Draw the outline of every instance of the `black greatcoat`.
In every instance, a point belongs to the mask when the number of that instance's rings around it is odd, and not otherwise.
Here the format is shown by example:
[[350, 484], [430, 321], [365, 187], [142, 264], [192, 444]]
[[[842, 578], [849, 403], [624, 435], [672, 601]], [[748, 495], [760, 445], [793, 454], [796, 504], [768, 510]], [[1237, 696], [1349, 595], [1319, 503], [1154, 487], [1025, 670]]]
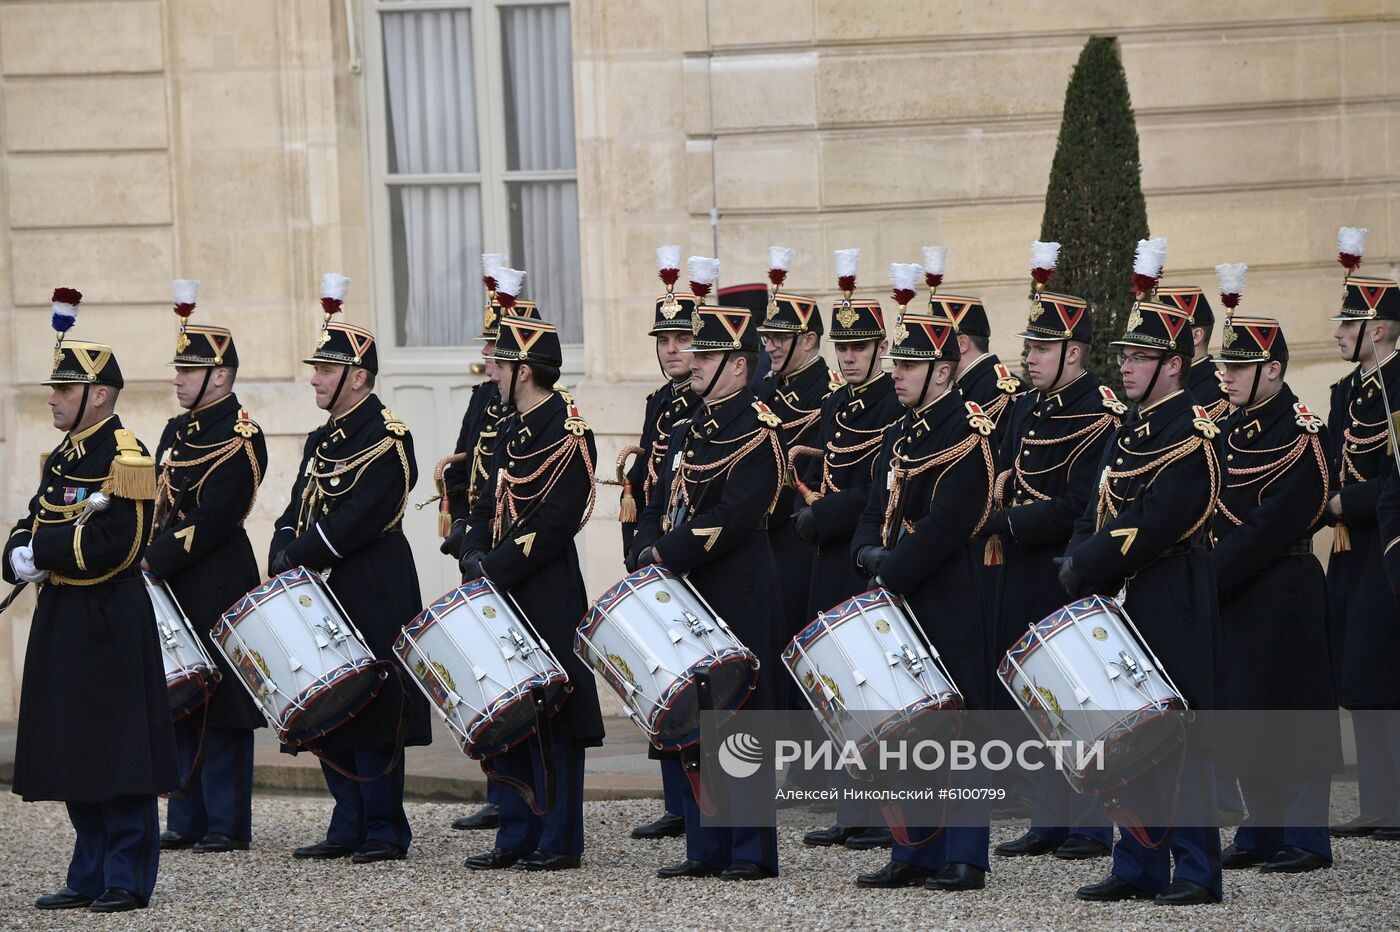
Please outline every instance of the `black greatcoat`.
[[746, 389], [697, 408], [691, 420], [678, 424], [670, 440], [670, 451], [656, 489], [638, 523], [634, 551], [654, 546], [659, 562], [676, 573], [683, 574], [740, 641], [755, 653], [761, 664], [759, 680], [745, 707], [752, 710], [774, 709], [775, 683], [789, 678], [779, 658], [790, 637], [778, 625], [779, 584], [764, 522], [775, 501], [784, 469], [777, 432], [759, 418], [773, 420]]
[[1228, 415], [1232, 410], [1225, 392], [1220, 372], [1213, 359], [1208, 355], [1193, 362], [1188, 371], [1187, 388], [1195, 402], [1206, 409], [1211, 419], [1218, 422]]
[[253, 504], [267, 464], [265, 436], [231, 394], [203, 408], [177, 416], [167, 423], [156, 452], [159, 475], [154, 534], [144, 554], [151, 574], [165, 581], [223, 674], [209, 702], [207, 723], [214, 728], [263, 728], [266, 721], [222, 653], [214, 648], [208, 634], [227, 608], [263, 581], [243, 523]]
[[601, 745], [604, 733], [594, 675], [573, 651], [574, 634], [589, 605], [574, 540], [591, 513], [595, 492], [593, 465], [596, 453], [592, 434], [567, 395], [556, 390], [526, 412], [510, 416], [500, 423], [500, 438], [489, 464], [491, 483], [470, 514], [463, 552], [482, 551], [485, 574], [499, 589], [507, 590], [566, 671], [573, 690], [552, 722], [556, 737], [589, 746]]
[[490, 479], [487, 469], [487, 463], [495, 446], [499, 423], [506, 415], [508, 410], [501, 400], [496, 384], [489, 380], [473, 387], [467, 410], [464, 415], [454, 450], [454, 454], [468, 454], [465, 458], [446, 467], [443, 473], [445, 495], [448, 501], [450, 515], [454, 521], [467, 519], [475, 503], [482, 495]]
[[870, 495], [876, 463], [887, 427], [899, 419], [904, 410], [896, 397], [891, 376], [882, 372], [859, 387], [846, 385], [831, 393], [823, 404], [819, 441], [825, 452], [820, 476], [822, 497], [810, 506], [817, 535], [817, 551], [812, 568], [807, 619], [814, 619], [817, 615], [868, 589], [870, 581], [856, 569], [851, 558], [850, 543]]
[[987, 652], [987, 614], [983, 589], [976, 581], [981, 565], [981, 542], [972, 538], [989, 514], [994, 465], [989, 439], [991, 422], [972, 413], [958, 389], [954, 388], [916, 412], [908, 412], [886, 431], [870, 495], [851, 544], [852, 558], [865, 546], [883, 546], [891, 551], [879, 572], [879, 581], [889, 590], [904, 597], [932, 646], [937, 650], [970, 709], [986, 708], [991, 671]]
[[[638, 444], [644, 452], [635, 456], [626, 474], [627, 486], [621, 495], [624, 500], [630, 495], [635, 509], [634, 514], [639, 518], [658, 483], [660, 472], [666, 458], [672, 432], [679, 422], [688, 418], [701, 400], [690, 387], [690, 383], [687, 379], [680, 382], [669, 382], [647, 396], [642, 432]], [[621, 522], [624, 555], [631, 553], [637, 520]]]
[[[391, 648], [402, 627], [423, 609], [413, 557], [401, 526], [404, 508], [417, 476], [411, 436], [403, 423], [372, 394], [340, 418], [333, 417], [309, 435], [287, 509], [278, 520], [268, 562], [285, 548], [293, 564], [331, 572], [327, 583], [375, 656], [398, 665]], [[379, 695], [355, 718], [313, 744], [329, 750], [385, 748], [394, 744], [401, 709], [405, 709], [404, 745], [427, 745], [431, 739], [427, 699], [402, 675], [389, 677]]]
[[[122, 497], [121, 482], [114, 488], [108, 477], [138, 467], [116, 464], [121, 443], [129, 460], [147, 452], [114, 416], [79, 433], [67, 435], [46, 459], [39, 488], [5, 543], [3, 579], [16, 584], [9, 553], [18, 546], [32, 545], [35, 565], [51, 574], [40, 586], [26, 650], [18, 718], [12, 791], [25, 799], [93, 803], [125, 796], [152, 796], [179, 786], [170, 709], [153, 611], [138, 569], [152, 516], [150, 459], [139, 469], [146, 488], [140, 500]], [[113, 490], [110, 506], [77, 526], [84, 500], [105, 487]]]
[[[1104, 448], [1116, 430], [1125, 406], [1102, 386], [1092, 372], [1085, 372], [1071, 383], [1049, 394], [1035, 389], [1019, 397], [1003, 422], [1006, 433], [998, 461], [998, 486], [1003, 507], [989, 518], [986, 528], [999, 534], [1003, 553], [989, 656], [994, 667], [1030, 627], [1071, 601], [1059, 581], [1054, 557], [1062, 556], [1076, 524], [1094, 492]], [[998, 686], [993, 691], [994, 706], [1008, 709], [1018, 708], [1008, 693]]]
[[[1221, 643], [1218, 705], [1224, 709], [1336, 709], [1328, 652], [1325, 580], [1320, 563], [1311, 551], [1311, 534], [1320, 524], [1329, 494], [1322, 419], [1303, 408], [1286, 384], [1277, 395], [1248, 409], [1236, 409], [1221, 422], [1221, 434], [1216, 441], [1225, 474], [1213, 526], [1217, 544], [1211, 555], [1217, 580], [1221, 620]], [[1274, 769], [1297, 754], [1270, 755]], [[1333, 763], [1340, 763], [1340, 744], [1332, 747]], [[1326, 762], [1311, 759], [1305, 763], [1310, 769]]]
[[1387, 414], [1380, 380], [1383, 376], [1390, 403], [1400, 405], [1400, 354], [1392, 353], [1377, 370], [1362, 376], [1359, 367], [1332, 387], [1328, 427], [1333, 492], [1340, 495], [1342, 511], [1334, 546], [1327, 568], [1330, 637], [1339, 703], [1347, 708], [1394, 707], [1400, 700], [1400, 638], [1396, 635], [1399, 613], [1394, 590], [1387, 581], [1383, 563], [1385, 544], [1398, 532], [1384, 533], [1378, 526], [1378, 503], [1394, 467], [1387, 446]]
[[1076, 525], [1067, 553], [1077, 573], [1093, 591], [1112, 596], [1128, 581], [1124, 608], [1192, 709], [1215, 708], [1219, 628], [1215, 577], [1210, 556], [1204, 545], [1218, 497], [1219, 467], [1211, 441], [1216, 429], [1204, 410], [1195, 408], [1191, 394], [1179, 390], [1149, 406], [1132, 409], [1108, 445], [1098, 468], [1099, 485]]
[[964, 400], [977, 403], [996, 426], [990, 438], [994, 454], [999, 450], [1004, 442], [1007, 420], [1005, 416], [1010, 410], [1017, 396], [1024, 392], [1026, 386], [999, 359], [996, 354], [986, 353], [978, 359], [957, 378], [956, 385], [962, 393]]

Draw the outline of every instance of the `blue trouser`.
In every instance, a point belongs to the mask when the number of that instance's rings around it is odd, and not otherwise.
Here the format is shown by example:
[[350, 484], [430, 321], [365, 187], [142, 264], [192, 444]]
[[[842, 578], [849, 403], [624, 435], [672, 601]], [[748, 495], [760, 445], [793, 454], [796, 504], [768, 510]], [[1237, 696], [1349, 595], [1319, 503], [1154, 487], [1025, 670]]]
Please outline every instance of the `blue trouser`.
[[1085, 837], [1108, 847], [1113, 844], [1113, 827], [1097, 800], [1092, 797], [1077, 793], [1059, 773], [1042, 770], [1034, 782], [1031, 795], [1032, 807], [1030, 830], [1045, 839], [1058, 844], [1065, 842], [1071, 835]]
[[1357, 764], [1358, 792], [1361, 818], [1381, 821], [1393, 825], [1400, 814], [1400, 709], [1359, 709], [1353, 717]]
[[[330, 843], [359, 851], [369, 840], [393, 843], [407, 850], [412, 840], [412, 832], [403, 807], [405, 770], [404, 757], [401, 750], [394, 766], [386, 775], [370, 781], [358, 781], [345, 777], [322, 761], [322, 771], [335, 803], [325, 840]], [[330, 751], [322, 754], [347, 772], [363, 776], [382, 773], [390, 763], [392, 748], [381, 748]]]
[[677, 759], [661, 759], [660, 766], [662, 780], [664, 804], [666, 813], [673, 815], [683, 815], [684, 795], [688, 790], [688, 783], [681, 764]]
[[1258, 826], [1250, 816], [1240, 825], [1234, 837], [1234, 845], [1264, 858], [1273, 857], [1281, 847], [1296, 847], [1332, 860], [1330, 835], [1326, 826], [1331, 779], [1327, 776], [1306, 777], [1282, 774], [1266, 777], [1254, 776], [1240, 777], [1240, 783], [1245, 804], [1253, 811], [1264, 807], [1258, 803], [1267, 800], [1270, 811], [1286, 811], [1288, 816], [1283, 827]]
[[69, 817], [76, 833], [75, 846], [67, 877], [67, 887], [87, 897], [97, 899], [107, 888], [117, 888], [131, 892], [142, 906], [148, 903], [156, 881], [159, 853], [158, 807], [156, 797], [124, 796], [98, 803], [67, 803]]
[[[1218, 898], [1223, 894], [1219, 828], [1212, 827], [1176, 827], [1169, 842], [1155, 848], [1147, 848], [1124, 830], [1113, 850], [1112, 874], [1145, 892], [1155, 894], [1163, 892], [1173, 879], [1190, 881], [1208, 889]], [[1184, 812], [1204, 812], [1214, 793], [1213, 772], [1193, 758], [1180, 768], [1179, 809]], [[1158, 807], [1174, 797], [1178, 768], [1171, 761], [1160, 765], [1121, 792], [1120, 798], [1130, 809], [1133, 795], [1152, 794]], [[1163, 839], [1168, 829], [1157, 827], [1145, 829], [1151, 840]]]
[[[687, 859], [699, 861], [722, 870], [737, 861], [751, 862], [777, 874], [778, 866], [776, 827], [728, 827], [706, 826], [702, 824], [702, 815], [688, 777], [682, 789], [682, 813], [685, 822]], [[775, 806], [776, 782], [772, 770], [765, 766], [759, 773], [768, 775], [748, 782], [756, 785], [748, 791], [757, 794], [754, 799], [767, 801], [766, 806]]]
[[[920, 847], [910, 847], [894, 842], [891, 860], [935, 871], [953, 863], [967, 864], [985, 871], [989, 870], [990, 802], [985, 800], [964, 800], [949, 805], [950, 820], [959, 823], [948, 827], [933, 841]], [[908, 828], [908, 837], [915, 842], [927, 838], [936, 828]]]
[[[169, 799], [167, 806], [167, 828], [189, 838], [200, 839], [211, 833], [222, 834], [243, 841], [251, 840], [253, 755], [253, 730], [210, 727], [204, 735], [206, 747], [201, 773], [197, 782], [184, 797]], [[201, 737], [200, 726], [189, 724], [193, 715], [175, 724], [176, 743], [180, 774], [187, 775], [193, 764]]]
[[[584, 849], [583, 797], [585, 747], [573, 741], [555, 740], [551, 747], [556, 772], [552, 803], [543, 815], [536, 815], [520, 795], [506, 786], [499, 787], [495, 798], [500, 810], [500, 818], [495, 847], [503, 851], [524, 855], [538, 851], [558, 855], [579, 855]], [[543, 787], [543, 773], [532, 752], [535, 744], [532, 739], [491, 760], [495, 770], [504, 776], [531, 786]]]

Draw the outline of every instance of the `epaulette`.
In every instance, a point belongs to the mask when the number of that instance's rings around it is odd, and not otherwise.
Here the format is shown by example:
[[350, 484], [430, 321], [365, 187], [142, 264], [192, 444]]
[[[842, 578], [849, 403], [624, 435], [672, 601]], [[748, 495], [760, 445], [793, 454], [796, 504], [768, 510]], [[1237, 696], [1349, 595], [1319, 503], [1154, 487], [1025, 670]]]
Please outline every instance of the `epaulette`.
[[1102, 384], [1099, 388], [1103, 406], [1116, 415], [1123, 415], [1127, 409], [1127, 405], [1117, 398], [1111, 388]]
[[113, 432], [118, 451], [112, 462], [111, 472], [102, 489], [112, 495], [131, 500], [153, 500], [156, 496], [155, 463], [153, 458], [143, 452], [133, 433], [124, 427]]
[[833, 368], [829, 368], [829, 375], [828, 388], [829, 392], [835, 392], [845, 384], [843, 378], [838, 370]]
[[1310, 411], [1305, 404], [1298, 402], [1293, 405], [1295, 416], [1295, 423], [1309, 433], [1317, 434], [1324, 422], [1322, 418]]
[[1020, 389], [1021, 384], [1019, 379], [1013, 375], [1008, 367], [1001, 363], [994, 364], [994, 370], [997, 377], [995, 384], [998, 389], [1007, 394], [1015, 395]]
[[575, 436], [582, 437], [589, 429], [588, 425], [582, 417], [578, 408], [572, 403], [567, 404], [567, 411], [565, 423], [565, 428]]
[[250, 438], [259, 432], [259, 427], [251, 418], [246, 409], [240, 409], [233, 429], [236, 434], [246, 439]]
[[965, 401], [967, 419], [970, 426], [980, 434], [988, 437], [994, 430], [994, 425], [991, 419], [985, 413], [980, 405], [972, 401]]
[[381, 412], [384, 422], [385, 429], [396, 436], [401, 437], [408, 433], [408, 428], [389, 408], [385, 407]]
[[760, 401], [754, 401], [752, 405], [757, 414], [759, 421], [766, 426], [772, 428], [778, 428], [781, 424], [781, 418], [777, 415], [764, 403]]
[[567, 404], [571, 405], [575, 404], [575, 400], [571, 394], [566, 390], [561, 388], [555, 389], [559, 395]]
[[1200, 405], [1193, 405], [1192, 410], [1194, 415], [1192, 425], [1208, 440], [1214, 439], [1219, 434], [1219, 427], [1211, 418], [1206, 408]]

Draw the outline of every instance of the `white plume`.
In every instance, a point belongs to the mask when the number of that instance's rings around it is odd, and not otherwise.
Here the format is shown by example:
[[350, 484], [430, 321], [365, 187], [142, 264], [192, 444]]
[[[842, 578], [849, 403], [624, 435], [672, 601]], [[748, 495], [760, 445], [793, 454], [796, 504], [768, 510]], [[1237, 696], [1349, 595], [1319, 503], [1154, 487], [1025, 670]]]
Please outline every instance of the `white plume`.
[[716, 281], [720, 264], [719, 260], [715, 258], [696, 256], [692, 256], [687, 259], [687, 270], [688, 280], [704, 285], [713, 285]]
[[662, 245], [656, 249], [656, 260], [658, 272], [671, 269], [679, 270], [681, 259], [681, 245]]
[[922, 271], [936, 276], [944, 274], [948, 246], [922, 246], [923, 263]]
[[918, 264], [912, 263], [892, 263], [890, 267], [890, 282], [895, 289], [906, 290], [917, 290], [924, 268]]
[[835, 267], [838, 278], [857, 275], [861, 249], [855, 248], [834, 250]]
[[197, 296], [200, 280], [176, 279], [172, 283], [172, 294], [173, 302], [177, 304], [196, 304]]
[[482, 277], [498, 278], [497, 273], [500, 269], [508, 267], [510, 260], [508, 254], [494, 253], [482, 253], [481, 260]]
[[777, 246], [769, 246], [769, 268], [786, 271], [789, 269], [790, 263], [795, 254], [795, 250], [787, 247]]
[[1244, 292], [1247, 264], [1242, 263], [1234, 264], [1220, 264], [1215, 267], [1219, 283], [1220, 294], [1242, 295]]
[[1161, 275], [1165, 263], [1167, 239], [1162, 238], [1138, 240], [1133, 269], [1135, 274], [1156, 278]]
[[1059, 242], [1049, 242], [1033, 241], [1031, 245], [1031, 268], [1036, 269], [1055, 269], [1061, 247]]
[[504, 267], [496, 269], [494, 277], [497, 281], [497, 293], [515, 297], [520, 295], [524, 279], [526, 275], [526, 271]]
[[1338, 232], [1338, 252], [1356, 256], [1364, 256], [1365, 252], [1368, 229], [1356, 227], [1341, 227]]
[[352, 279], [337, 273], [330, 272], [322, 274], [321, 285], [321, 297], [343, 301], [348, 293], [348, 288], [351, 283]]

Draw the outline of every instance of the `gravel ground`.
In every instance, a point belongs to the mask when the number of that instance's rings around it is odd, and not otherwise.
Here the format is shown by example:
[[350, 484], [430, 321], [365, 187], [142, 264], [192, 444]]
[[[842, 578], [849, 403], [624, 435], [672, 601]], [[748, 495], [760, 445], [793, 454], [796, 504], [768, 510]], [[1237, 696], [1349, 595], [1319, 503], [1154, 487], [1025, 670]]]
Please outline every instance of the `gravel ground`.
[[[56, 803], [25, 804], [7, 793], [0, 802], [0, 927], [30, 929], [316, 929], [571, 928], [800, 928], [807, 930], [882, 927], [956, 928], [1171, 928], [1234, 929], [1400, 928], [1400, 842], [1338, 841], [1334, 869], [1293, 877], [1234, 871], [1225, 874], [1226, 901], [1223, 905], [1170, 909], [1149, 904], [1087, 904], [1073, 899], [1074, 887], [1104, 877], [1108, 861], [1068, 863], [1046, 858], [995, 861], [986, 891], [945, 895], [921, 889], [871, 891], [854, 888], [854, 875], [882, 864], [887, 853], [805, 848], [799, 841], [804, 828], [825, 824], [828, 814], [786, 809], [780, 834], [782, 877], [759, 883], [655, 879], [655, 867], [683, 858], [683, 841], [641, 842], [626, 837], [631, 826], [656, 815], [657, 802], [642, 799], [587, 804], [588, 849], [582, 870], [551, 874], [471, 873], [462, 866], [464, 856], [490, 847], [492, 833], [452, 831], [448, 822], [468, 809], [460, 804], [410, 803], [409, 813], [417, 834], [407, 861], [371, 865], [294, 861], [289, 849], [321, 838], [331, 805], [317, 796], [259, 797], [255, 800], [255, 838], [251, 851], [226, 855], [166, 854], [151, 908], [128, 914], [44, 913], [31, 908], [35, 897], [61, 887], [73, 840], [64, 809]], [[993, 844], [1024, 831], [1023, 822], [1000, 821], [993, 826]]]

